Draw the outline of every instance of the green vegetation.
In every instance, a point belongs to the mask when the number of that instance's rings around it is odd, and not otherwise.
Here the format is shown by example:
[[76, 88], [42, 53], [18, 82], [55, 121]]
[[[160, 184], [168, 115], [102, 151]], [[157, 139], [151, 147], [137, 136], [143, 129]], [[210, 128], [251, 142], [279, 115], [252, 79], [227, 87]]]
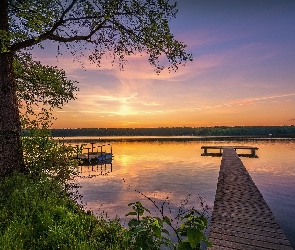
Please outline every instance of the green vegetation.
[[96, 218], [89, 211], [85, 212], [61, 186], [58, 181], [45, 178], [35, 180], [27, 175], [17, 173], [0, 180], [0, 249], [76, 249], [160, 249], [161, 246], [166, 246], [170, 249], [199, 249], [199, 242], [206, 239], [203, 235], [202, 230], [207, 226], [203, 216], [194, 216], [191, 211], [187, 216], [182, 217], [187, 220], [179, 229], [181, 235], [187, 236], [185, 240], [179, 243], [174, 246], [169, 238], [168, 231], [163, 228], [164, 223], [170, 223], [170, 219], [166, 216], [163, 220], [157, 217], [146, 216], [142, 217], [144, 211], [148, 211], [139, 202], [132, 204], [135, 208], [135, 212], [131, 212], [127, 215], [136, 215], [137, 219], [131, 219], [129, 223], [129, 229], [125, 229], [120, 223], [119, 219], [109, 220], [105, 217]]
[[148, 128], [88, 128], [66, 129], [52, 129], [51, 131], [53, 136], [61, 137], [72, 136], [193, 136], [255, 136], [270, 137], [270, 133], [272, 137], [295, 137], [295, 126], [237, 126], [233, 127], [221, 126], [217, 126], [213, 127], [170, 127]]
[[27, 175], [19, 174], [15, 174], [0, 181], [0, 187], [1, 193], [0, 198], [0, 249], [83, 249], [124, 249], [125, 231], [120, 225], [118, 220], [108, 221], [102, 218], [98, 219], [92, 215], [84, 212], [67, 194], [61, 187], [58, 182], [43, 178], [38, 180], [34, 180]]
[[13, 62], [14, 71], [17, 87], [16, 95], [17, 97], [20, 114], [22, 129], [29, 129], [33, 127], [48, 127], [52, 124], [48, 120], [53, 119], [51, 111], [55, 108], [61, 108], [64, 104], [76, 99], [75, 94], [78, 91], [77, 84], [79, 82], [70, 80], [66, 77], [66, 72], [55, 67], [40, 64], [40, 62], [33, 60], [32, 56], [29, 53], [19, 52], [15, 54]]
[[[139, 202], [131, 203], [127, 205], [133, 209], [125, 216], [135, 216], [136, 218], [131, 219], [128, 224], [129, 228], [128, 235], [131, 236], [131, 240], [136, 249], [160, 249], [162, 245], [170, 249], [189, 250], [200, 249], [200, 243], [201, 241], [205, 242], [208, 246], [212, 246], [212, 245], [204, 234], [203, 230], [205, 230], [207, 226], [207, 220], [205, 216], [193, 208], [182, 213], [182, 217], [179, 213], [176, 218], [180, 217], [180, 219], [185, 221], [178, 227], [172, 224], [174, 220], [165, 215], [163, 209], [163, 204], [161, 210], [149, 197], [148, 199], [152, 201], [160, 213], [161, 217], [143, 216], [145, 211], [150, 214], [150, 211]], [[169, 237], [170, 236], [169, 232], [165, 227], [165, 223], [174, 232], [178, 239], [178, 243], [173, 244]]]
[[[124, 228], [118, 219], [110, 220], [103, 213], [98, 219], [89, 211], [84, 211], [82, 206], [77, 203], [79, 197], [74, 180], [78, 162], [73, 158], [76, 149], [54, 140], [47, 129], [31, 128], [27, 136], [22, 138], [23, 142], [24, 161], [26, 166], [26, 173], [20, 173], [16, 172], [0, 179], [0, 249], [84, 249], [128, 249], [132, 250], [149, 249], [181, 249], [200, 249], [200, 240], [210, 245], [203, 232], [207, 225], [207, 221], [204, 215], [193, 209], [180, 213], [182, 222], [179, 227], [174, 225], [174, 220], [164, 214], [163, 209], [154, 204], [161, 216], [144, 216], [144, 212], [151, 213], [140, 202], [128, 204], [133, 210], [125, 216], [136, 216], [128, 222], [128, 228]], [[171, 228], [177, 236], [178, 242], [174, 244], [166, 228]], [[146, 196], [147, 200], [153, 201]]]

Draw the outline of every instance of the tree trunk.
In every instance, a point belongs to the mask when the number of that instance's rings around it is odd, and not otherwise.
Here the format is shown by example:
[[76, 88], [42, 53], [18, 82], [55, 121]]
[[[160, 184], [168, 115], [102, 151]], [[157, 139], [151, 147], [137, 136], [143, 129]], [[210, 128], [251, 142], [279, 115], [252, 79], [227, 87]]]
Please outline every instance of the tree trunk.
[[0, 116], [0, 176], [5, 176], [9, 174], [14, 171], [24, 171], [23, 157], [20, 136], [21, 127], [20, 124], [19, 114], [16, 96], [16, 86], [14, 78], [12, 63], [13, 59], [13, 53], [0, 53], [0, 105], [1, 109]]
[[[13, 61], [13, 52], [0, 52], [0, 176], [5, 176], [15, 171], [24, 171], [22, 148], [20, 137], [20, 133], [21, 129], [16, 94], [16, 83], [14, 78]], [[0, 30], [7, 32], [9, 32], [8, 15], [8, 0], [1, 1], [0, 14]], [[7, 41], [5, 45], [9, 45], [9, 41]]]

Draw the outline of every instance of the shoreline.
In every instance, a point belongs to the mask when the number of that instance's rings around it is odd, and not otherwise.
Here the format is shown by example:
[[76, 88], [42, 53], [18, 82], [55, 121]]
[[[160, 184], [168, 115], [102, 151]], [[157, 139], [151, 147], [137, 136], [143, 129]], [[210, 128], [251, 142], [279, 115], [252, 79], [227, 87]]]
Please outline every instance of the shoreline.
[[68, 143], [83, 142], [93, 142], [97, 143], [102, 142], [102, 143], [109, 142], [143, 142], [147, 141], [150, 142], [173, 141], [177, 142], [177, 141], [181, 142], [198, 141], [274, 141], [272, 142], [279, 141], [294, 141], [295, 139], [294, 137], [273, 137], [251, 136], [203, 136], [205, 137], [199, 136], [108, 136], [104, 137], [84, 136], [70, 136], [68, 137], [53, 137], [53, 139], [59, 141]]

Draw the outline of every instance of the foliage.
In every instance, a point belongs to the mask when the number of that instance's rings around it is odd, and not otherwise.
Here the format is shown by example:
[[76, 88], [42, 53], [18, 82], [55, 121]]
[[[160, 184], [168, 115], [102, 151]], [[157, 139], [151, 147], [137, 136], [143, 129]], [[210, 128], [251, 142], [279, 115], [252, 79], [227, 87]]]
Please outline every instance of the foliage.
[[33, 178], [40, 178], [42, 177], [53, 178], [60, 181], [63, 186], [75, 175], [75, 171], [78, 163], [74, 158], [75, 150], [71, 147], [53, 140], [48, 129], [50, 127], [53, 118], [51, 114], [54, 108], [60, 108], [70, 100], [75, 99], [74, 92], [79, 89], [74, 85], [78, 82], [67, 79], [64, 71], [60, 70], [55, 67], [45, 66], [38, 62], [33, 60], [30, 53], [17, 53], [14, 59], [14, 68], [17, 85], [17, 95], [19, 106], [21, 113], [22, 128], [27, 131], [22, 138], [22, 143], [24, 159], [24, 163], [27, 171]]
[[76, 170], [78, 165], [78, 161], [74, 157], [76, 154], [76, 149], [70, 146], [64, 144], [51, 138], [49, 130], [45, 129], [38, 129], [32, 128], [27, 135], [22, 137], [23, 150], [24, 154], [24, 161], [28, 172], [34, 179], [44, 178], [44, 177], [53, 179], [58, 180], [60, 184], [64, 185], [71, 179], [76, 175]]
[[[201, 240], [209, 246], [213, 246], [211, 243], [204, 234], [204, 231], [207, 227], [207, 220], [205, 216], [193, 208], [183, 213], [180, 219], [184, 222], [178, 227], [173, 226], [173, 220], [164, 214], [163, 207], [160, 210], [161, 218], [159, 217], [143, 216], [144, 212], [151, 212], [139, 202], [127, 204], [134, 210], [126, 214], [126, 216], [136, 216], [136, 218], [131, 219], [128, 224], [129, 228], [128, 232], [135, 247], [135, 249], [146, 249], [157, 250], [164, 246], [170, 249], [187, 250], [196, 250], [201, 249], [200, 246]], [[171, 228], [176, 234], [179, 242], [174, 245], [169, 237], [170, 236], [169, 231], [165, 229], [165, 225]], [[158, 210], [159, 208], [154, 201], [149, 198], [157, 208]]]
[[107, 55], [113, 59], [113, 61], [118, 60], [121, 67], [125, 64], [125, 56], [137, 53], [147, 53], [149, 56], [149, 62], [156, 67], [157, 73], [163, 69], [163, 63], [159, 63], [163, 55], [167, 58], [170, 70], [176, 70], [181, 63], [192, 60], [192, 56], [184, 51], [186, 47], [182, 42], [178, 42], [171, 33], [168, 23], [170, 19], [175, 18], [177, 11], [176, 4], [170, 4], [168, 0], [144, 0], [130, 1], [126, 0], [122, 1], [110, 0], [71, 0], [63, 1], [59, 0], [49, 1], [44, 0], [40, 1], [33, 0], [19, 1], [8, 0], [9, 26], [11, 37], [8, 49], [11, 51], [16, 51], [36, 45], [41, 46], [42, 41], [49, 40], [57, 42], [62, 46], [65, 45], [70, 52], [75, 56], [79, 56], [80, 53], [89, 55], [89, 60], [100, 66], [102, 57]]
[[37, 61], [34, 61], [30, 53], [19, 52], [15, 55], [13, 63], [15, 76], [17, 84], [17, 95], [19, 106], [21, 112], [22, 124], [23, 128], [37, 127], [42, 128], [51, 126], [50, 120], [52, 119], [51, 113], [54, 108], [61, 108], [63, 105], [71, 100], [75, 100], [76, 98], [74, 93], [79, 89], [76, 87], [77, 81], [68, 80], [64, 71], [57, 69], [57, 67], [46, 66]]
[[80, 206], [75, 203], [61, 187], [59, 182], [42, 178], [38, 180], [34, 180], [28, 176], [18, 173], [0, 180], [0, 249], [11, 250], [15, 249], [19, 250], [24, 249], [84, 249], [126, 249], [127, 244], [126, 231], [120, 224], [118, 220], [109, 220], [103, 217], [97, 218], [90, 213], [85, 213]]
[[162, 249], [166, 246], [170, 249], [197, 249], [199, 240], [206, 240], [206, 238], [199, 237], [201, 228], [199, 224], [205, 226], [206, 220], [201, 216], [191, 211], [183, 217], [184, 224], [180, 225], [179, 229], [182, 234], [187, 234], [188, 241], [185, 239], [174, 246], [169, 238], [169, 233], [164, 227], [170, 223], [169, 217], [159, 218], [161, 217], [144, 216], [144, 212], [150, 213], [140, 202], [128, 204], [133, 210], [125, 216], [136, 216], [129, 221], [129, 229], [125, 229], [120, 223], [118, 219], [110, 220], [103, 214], [98, 218], [92, 215], [91, 211], [86, 212], [67, 194], [58, 181], [46, 178], [34, 179], [27, 175], [16, 173], [0, 180], [0, 249], [19, 249], [45, 249], [99, 249], [112, 250], [124, 249], [135, 250], [144, 249], [148, 250], [157, 249]]
[[183, 224], [177, 229], [177, 231], [180, 235], [185, 237], [182, 241], [177, 244], [179, 250], [186, 250], [201, 249], [200, 246], [200, 242], [202, 241], [208, 245], [208, 246], [212, 246], [212, 244], [207, 238], [204, 234], [203, 232], [206, 228], [208, 223], [206, 217], [202, 214], [200, 214], [197, 210], [193, 209], [191, 209], [186, 215], [181, 217], [181, 220], [185, 220]]
[[132, 219], [128, 222], [129, 229], [128, 234], [130, 235], [132, 243], [134, 244], [135, 249], [149, 249], [153, 250], [160, 249], [161, 246], [168, 246], [171, 250], [173, 245], [170, 239], [161, 234], [165, 234], [169, 237], [169, 232], [163, 228], [164, 222], [160, 217], [143, 216], [145, 211], [149, 213], [151, 212], [146, 208], [139, 202], [138, 202], [128, 204], [128, 206], [134, 210], [126, 214], [126, 216], [131, 216], [133, 215], [137, 217]]

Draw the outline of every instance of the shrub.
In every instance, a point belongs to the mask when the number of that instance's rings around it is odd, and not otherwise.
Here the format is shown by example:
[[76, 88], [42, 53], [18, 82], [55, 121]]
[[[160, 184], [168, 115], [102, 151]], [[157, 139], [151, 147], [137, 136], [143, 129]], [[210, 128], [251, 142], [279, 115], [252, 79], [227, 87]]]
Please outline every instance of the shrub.
[[96, 218], [90, 213], [86, 213], [78, 204], [73, 201], [61, 187], [58, 182], [46, 179], [34, 180], [23, 174], [15, 174], [0, 181], [0, 242], [0, 249], [103, 249], [125, 249], [125, 244], [127, 247], [126, 231], [120, 224], [119, 220], [114, 220], [110, 221], [105, 218]]

